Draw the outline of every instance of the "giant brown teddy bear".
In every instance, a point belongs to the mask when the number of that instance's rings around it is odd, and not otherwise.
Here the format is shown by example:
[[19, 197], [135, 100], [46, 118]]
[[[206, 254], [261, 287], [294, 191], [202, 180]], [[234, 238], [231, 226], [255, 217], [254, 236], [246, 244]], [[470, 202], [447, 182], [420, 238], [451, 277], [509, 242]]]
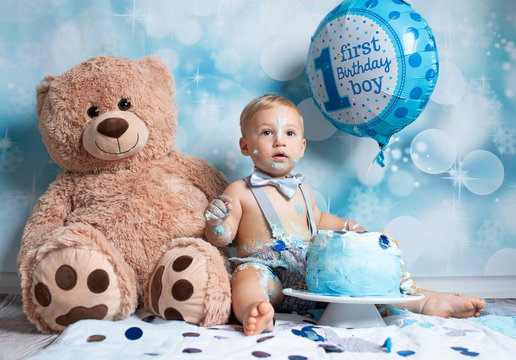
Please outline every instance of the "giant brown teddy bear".
[[80, 319], [124, 319], [133, 313], [138, 305], [143, 303], [148, 310], [166, 319], [178, 319], [206, 326], [226, 322], [230, 311], [230, 288], [222, 257], [217, 249], [202, 239], [205, 222], [203, 215], [205, 208], [211, 199], [221, 194], [227, 183], [221, 174], [201, 159], [185, 155], [174, 148], [177, 126], [177, 108], [174, 100], [175, 90], [173, 78], [164, 62], [156, 57], [146, 57], [136, 61], [110, 56], [99, 56], [84, 61], [61, 75], [45, 77], [37, 89], [37, 113], [42, 138], [51, 156], [64, 170], [40, 198], [24, 230], [18, 261], [18, 268], [22, 286], [24, 310], [32, 322], [43, 332], [59, 332]]

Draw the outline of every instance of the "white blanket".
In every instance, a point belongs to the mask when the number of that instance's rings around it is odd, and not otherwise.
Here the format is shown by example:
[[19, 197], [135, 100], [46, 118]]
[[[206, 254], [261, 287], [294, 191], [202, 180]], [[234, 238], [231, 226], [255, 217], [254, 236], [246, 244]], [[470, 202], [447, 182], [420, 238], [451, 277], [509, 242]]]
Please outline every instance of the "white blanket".
[[[402, 312], [384, 319], [388, 326], [371, 328], [347, 329], [315, 325], [313, 321], [297, 315], [279, 314], [273, 331], [253, 336], [244, 336], [240, 325], [227, 325], [205, 328], [179, 321], [165, 321], [146, 314], [134, 315], [125, 320], [116, 322], [95, 320], [83, 320], [70, 326], [52, 345], [30, 358], [34, 360], [53, 359], [151, 359], [255, 359], [262, 358], [295, 360], [310, 359], [399, 359], [403, 358], [436, 360], [473, 358], [493, 360], [516, 359], [516, 340], [491, 329], [475, 321], [464, 319], [447, 319]], [[507, 317], [508, 321], [516, 321], [516, 317]]]

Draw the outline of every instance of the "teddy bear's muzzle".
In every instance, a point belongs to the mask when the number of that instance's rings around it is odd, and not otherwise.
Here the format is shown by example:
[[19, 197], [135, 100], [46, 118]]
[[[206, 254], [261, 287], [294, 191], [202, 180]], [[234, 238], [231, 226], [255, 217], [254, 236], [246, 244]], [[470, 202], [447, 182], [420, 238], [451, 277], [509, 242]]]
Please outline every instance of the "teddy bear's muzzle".
[[148, 136], [148, 131], [144, 122], [133, 113], [125, 111], [112, 111], [101, 115], [87, 127], [83, 134], [83, 145], [86, 151], [96, 158], [104, 160], [117, 160], [129, 157], [134, 155], [141, 151], [147, 142]]

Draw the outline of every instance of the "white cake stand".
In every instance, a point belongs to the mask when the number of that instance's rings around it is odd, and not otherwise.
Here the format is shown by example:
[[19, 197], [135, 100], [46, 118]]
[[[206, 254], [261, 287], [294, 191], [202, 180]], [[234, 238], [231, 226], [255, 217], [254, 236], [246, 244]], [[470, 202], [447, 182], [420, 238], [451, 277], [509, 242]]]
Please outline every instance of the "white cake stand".
[[385, 326], [385, 323], [374, 304], [390, 304], [403, 303], [420, 300], [424, 298], [423, 294], [411, 296], [407, 295], [401, 295], [398, 297], [356, 297], [334, 296], [324, 295], [312, 293], [305, 290], [295, 290], [291, 288], [287, 288], [282, 290], [284, 295], [291, 296], [307, 300], [329, 303], [326, 309], [318, 322], [319, 325], [325, 325], [344, 328], [361, 328]]

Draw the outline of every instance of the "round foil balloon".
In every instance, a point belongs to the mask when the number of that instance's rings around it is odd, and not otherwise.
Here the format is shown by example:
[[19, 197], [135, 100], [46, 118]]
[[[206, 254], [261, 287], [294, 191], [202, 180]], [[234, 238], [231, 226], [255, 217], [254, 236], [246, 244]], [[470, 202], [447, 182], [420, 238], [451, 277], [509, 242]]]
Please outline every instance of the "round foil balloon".
[[405, 2], [400, 0], [346, 0], [328, 14], [322, 21], [312, 37], [307, 62], [307, 75], [311, 93], [315, 103], [327, 119], [341, 130], [354, 135], [371, 137], [379, 143], [380, 151], [376, 161], [383, 166], [383, 150], [387, 145], [391, 136], [416, 119], [425, 107], [436, 84], [438, 73], [438, 59], [435, 40], [426, 21]]

